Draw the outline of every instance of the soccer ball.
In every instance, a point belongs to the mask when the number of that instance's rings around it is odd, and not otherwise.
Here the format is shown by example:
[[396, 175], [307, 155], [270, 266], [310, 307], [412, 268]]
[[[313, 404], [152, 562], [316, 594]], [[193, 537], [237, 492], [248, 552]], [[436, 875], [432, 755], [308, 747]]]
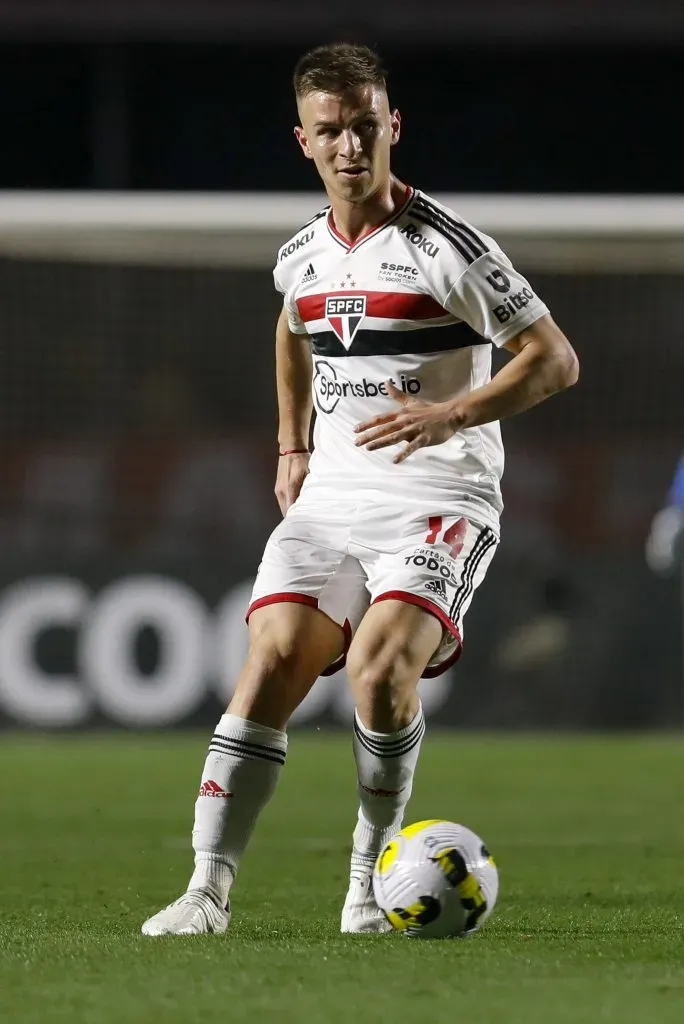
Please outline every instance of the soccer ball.
[[499, 881], [497, 868], [487, 848], [479, 837], [465, 826], [444, 820], [436, 819], [421, 821], [406, 827], [394, 836], [378, 856], [373, 872], [373, 888], [376, 902], [394, 928], [413, 938], [442, 938], [468, 935], [478, 930], [491, 913], [497, 898]]

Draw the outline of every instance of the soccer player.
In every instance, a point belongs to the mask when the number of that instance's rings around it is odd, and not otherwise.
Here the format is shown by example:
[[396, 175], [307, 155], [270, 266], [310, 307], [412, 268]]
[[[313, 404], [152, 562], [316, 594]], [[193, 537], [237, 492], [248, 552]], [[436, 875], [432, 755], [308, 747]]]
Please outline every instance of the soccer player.
[[[379, 56], [363, 46], [337, 44], [315, 48], [299, 60], [293, 78], [300, 123], [293, 131], [305, 157], [313, 161], [331, 203], [281, 247], [273, 276], [285, 302], [275, 331], [280, 454], [276, 492], [284, 517], [267, 542], [248, 613], [250, 648], [233, 697], [210, 742], [195, 808], [193, 839], [196, 865], [185, 894], [143, 924], [145, 935], [224, 932], [230, 920], [229, 892], [259, 814], [273, 793], [287, 754], [287, 721], [320, 675], [345, 661], [356, 707], [352, 734], [360, 805], [353, 839], [349, 888], [342, 912], [342, 932], [381, 932], [389, 927], [373, 898], [370, 873], [379, 850], [401, 826], [425, 729], [417, 687], [420, 678], [446, 669], [460, 654], [464, 615], [498, 544], [503, 456], [498, 420], [523, 411], [576, 382], [579, 367], [573, 349], [530, 284], [516, 271], [495, 241], [422, 192], [401, 182], [390, 170], [390, 154], [400, 135], [400, 113], [391, 107]], [[506, 348], [513, 358], [491, 379], [491, 344]], [[308, 453], [312, 403], [316, 408], [313, 454]]]

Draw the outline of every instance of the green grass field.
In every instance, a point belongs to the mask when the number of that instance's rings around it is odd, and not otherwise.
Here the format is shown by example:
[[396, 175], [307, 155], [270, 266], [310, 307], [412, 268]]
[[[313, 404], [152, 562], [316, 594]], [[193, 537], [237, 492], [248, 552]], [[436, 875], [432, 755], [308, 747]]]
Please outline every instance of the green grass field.
[[684, 1021], [684, 836], [682, 742], [676, 739], [476, 738], [434, 733], [426, 740], [408, 820], [437, 816], [465, 822], [487, 839], [501, 870], [500, 902], [483, 932], [469, 940], [414, 942], [399, 936], [341, 937], [337, 920], [346, 885], [348, 846], [355, 813], [353, 765], [349, 737], [294, 733], [282, 785], [260, 824], [233, 895], [233, 924], [227, 936], [153, 940], [139, 936], [141, 920], [176, 896], [187, 882], [191, 862], [188, 834], [207, 736], [5, 738], [0, 745], [0, 1020], [5, 1024], [39, 1024], [56, 1021], [92, 1024], [259, 1021], [298, 1022], [464, 1021], [468, 1024], [598, 1022], [661, 1024]]

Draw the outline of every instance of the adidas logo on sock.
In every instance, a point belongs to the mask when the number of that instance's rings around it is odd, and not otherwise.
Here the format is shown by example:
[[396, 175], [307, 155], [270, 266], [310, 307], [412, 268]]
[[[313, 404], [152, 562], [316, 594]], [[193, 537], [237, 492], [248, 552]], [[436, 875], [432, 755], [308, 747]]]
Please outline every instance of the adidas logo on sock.
[[318, 278], [312, 262], [308, 266], [302, 279], [302, 284], [314, 282]]
[[234, 795], [226, 791], [216, 782], [212, 779], [208, 779], [201, 784], [199, 791], [199, 796], [230, 798]]

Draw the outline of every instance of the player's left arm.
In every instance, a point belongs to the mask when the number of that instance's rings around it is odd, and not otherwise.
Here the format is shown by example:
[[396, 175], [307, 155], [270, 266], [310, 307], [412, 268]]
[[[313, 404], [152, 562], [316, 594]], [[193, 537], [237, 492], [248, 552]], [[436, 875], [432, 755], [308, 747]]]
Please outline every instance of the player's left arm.
[[358, 425], [359, 438], [356, 443], [370, 450], [386, 447], [405, 441], [406, 445], [393, 461], [402, 462], [417, 449], [443, 443], [459, 430], [506, 418], [529, 409], [552, 395], [575, 384], [579, 373], [578, 358], [569, 341], [547, 312], [503, 344], [514, 355], [488, 383], [465, 395], [444, 401], [431, 403], [407, 396], [390, 383], [387, 388], [402, 408]]
[[576, 384], [579, 374], [579, 363], [576, 353], [563, 332], [547, 313], [502, 345], [514, 355], [488, 383], [461, 399], [457, 399], [450, 403], [458, 420], [462, 419], [457, 428], [476, 426], [515, 415], [532, 407], [554, 394]]

